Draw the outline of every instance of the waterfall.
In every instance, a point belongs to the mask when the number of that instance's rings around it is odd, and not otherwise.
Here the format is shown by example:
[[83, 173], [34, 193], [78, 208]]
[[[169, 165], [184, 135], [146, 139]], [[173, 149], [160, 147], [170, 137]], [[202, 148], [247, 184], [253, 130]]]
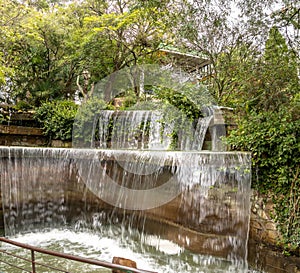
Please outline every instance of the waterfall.
[[97, 147], [100, 148], [109, 148], [108, 146], [108, 142], [107, 140], [109, 139], [111, 126], [110, 125], [112, 117], [112, 116], [114, 113], [114, 111], [111, 111], [107, 110], [101, 112], [97, 121], [98, 121], [99, 130], [98, 131], [98, 143]]
[[[40, 229], [77, 224], [88, 219], [95, 226], [108, 222], [112, 223], [125, 221], [134, 228], [139, 222], [144, 233], [154, 233], [151, 222], [158, 220], [165, 225], [154, 225], [154, 230], [167, 239], [195, 252], [217, 256], [244, 263], [247, 255], [247, 244], [250, 202], [250, 168], [251, 162], [249, 153], [178, 151], [148, 151], [144, 152], [125, 150], [67, 149], [33, 148], [15, 148], [4, 147], [0, 149], [1, 159], [1, 191], [6, 235]], [[128, 218], [127, 214], [132, 214], [132, 218]]]
[[65, 178], [62, 174], [69, 166], [69, 152], [65, 150], [54, 151], [50, 149], [42, 149], [20, 148], [13, 149], [7, 148], [1, 148], [1, 165], [0, 169], [1, 175], [1, 190], [5, 232], [6, 235], [11, 235], [20, 232], [27, 232], [35, 229], [36, 224], [45, 227], [60, 226], [66, 224], [66, 202], [65, 193], [66, 189]]
[[[208, 133], [210, 133], [211, 145], [211, 149], [215, 151], [222, 150], [221, 137], [226, 135], [224, 121], [219, 124], [215, 124], [211, 126], [215, 119], [216, 107], [207, 107], [203, 110], [204, 116], [195, 121], [191, 120], [181, 113], [178, 113], [178, 117], [174, 118], [170, 121], [170, 117], [165, 117], [165, 112], [155, 111], [138, 110], [122, 111], [117, 111], [103, 110], [100, 114], [96, 116], [93, 132], [98, 132], [95, 135], [95, 147], [99, 148], [124, 149], [155, 150], [168, 150], [172, 149], [184, 151], [199, 151], [203, 149], [205, 139]], [[174, 146], [174, 139], [172, 139], [174, 132], [177, 136], [176, 143]], [[167, 118], [167, 122], [163, 121]], [[174, 147], [171, 147], [172, 143]]]
[[161, 122], [160, 123], [161, 116], [158, 112], [146, 111], [130, 111], [116, 112], [111, 124], [112, 128], [111, 139], [111, 148], [116, 149], [123, 149], [160, 150], [168, 148], [168, 139], [165, 134], [162, 133], [163, 130]]
[[97, 139], [98, 136], [98, 141], [97, 148], [127, 149], [156, 150], [164, 150], [168, 148], [170, 144], [170, 137], [167, 136], [171, 131], [164, 128], [161, 122], [162, 117], [159, 112], [153, 111], [144, 111], [140, 110], [126, 111], [111, 111], [103, 110], [97, 118], [98, 128], [94, 129], [94, 131], [98, 131]]
[[[147, 252], [151, 256], [154, 248], [161, 253], [156, 257], [158, 269], [163, 260], [165, 272], [195, 272], [216, 273], [247, 272], [247, 248], [250, 208], [251, 160], [250, 153], [234, 152], [225, 152], [220, 138], [226, 134], [224, 121], [220, 109], [211, 105], [214, 101], [205, 87], [188, 80], [185, 75], [174, 73], [153, 65], [146, 65], [141, 69], [143, 86], [172, 90], [186, 99], [195, 107], [201, 117], [196, 120], [171, 104], [155, 102], [138, 103], [127, 111], [98, 110], [105, 106], [97, 103], [99, 98], [110, 101], [126, 90], [132, 90], [132, 67], [113, 73], [95, 85], [95, 91], [90, 99], [91, 104], [87, 103], [80, 108], [74, 122], [73, 131], [73, 149], [29, 148], [0, 147], [0, 175], [3, 216], [6, 235], [10, 236], [16, 234], [70, 227], [74, 231], [91, 230], [100, 237], [104, 236], [113, 242], [121, 238], [124, 248], [134, 246], [142, 255]], [[176, 249], [175, 253], [162, 246], [165, 242]], [[176, 260], [176, 264], [168, 263]]]
[[202, 150], [206, 134], [210, 124], [213, 118], [213, 115], [210, 115], [199, 119], [197, 123], [196, 129], [194, 133], [194, 136], [191, 148], [191, 150], [198, 150], [198, 149]]

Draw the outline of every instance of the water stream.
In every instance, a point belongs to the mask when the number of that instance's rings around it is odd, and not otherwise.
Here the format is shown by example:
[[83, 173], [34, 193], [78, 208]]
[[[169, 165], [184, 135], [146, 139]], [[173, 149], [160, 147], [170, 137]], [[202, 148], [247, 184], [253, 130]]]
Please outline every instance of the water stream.
[[[111, 261], [113, 256], [122, 256], [138, 261], [140, 268], [162, 272], [223, 272], [250, 272], [247, 266], [247, 249], [251, 190], [250, 153], [202, 151], [207, 133], [211, 133], [212, 149], [220, 149], [220, 137], [225, 134], [223, 126], [212, 127], [211, 124], [215, 117], [212, 108], [207, 108], [208, 114], [197, 121], [189, 122], [179, 117], [175, 122], [163, 123], [160, 112], [142, 111], [131, 111], [125, 112], [103, 111], [94, 118], [92, 131], [95, 137], [91, 139], [90, 147], [78, 149], [27, 148], [5, 147], [0, 149], [0, 169], [2, 205], [6, 236], [24, 242], [77, 255]], [[95, 272], [91, 268], [86, 271], [72, 264], [65, 265], [73, 272]], [[176, 142], [171, 138], [176, 127]], [[171, 144], [178, 149], [174, 151], [169, 150]]]
[[[113, 246], [120, 245], [139, 255], [145, 255], [145, 259], [155, 259], [151, 266], [164, 268], [161, 272], [195, 272], [195, 268], [208, 272], [247, 272], [247, 249], [250, 197], [250, 157], [248, 153], [214, 152], [167, 152], [151, 151], [143, 152], [119, 150], [27, 148], [18, 148], [9, 147], [0, 149], [1, 163], [1, 191], [6, 235], [12, 238], [33, 238], [32, 231], [36, 234], [45, 234], [46, 245], [52, 242], [55, 246], [61, 244], [72, 245], [72, 242], [61, 242], [59, 235], [57, 241], [47, 240], [52, 237], [46, 232], [55, 233], [69, 227], [68, 232], [85, 232], [87, 237], [91, 235], [98, 236], [99, 240], [108, 240]], [[116, 186], [128, 189], [129, 194], [124, 195], [123, 191], [116, 193]], [[138, 194], [130, 197], [131, 191]], [[116, 255], [113, 249], [109, 255]], [[120, 163], [125, 158], [124, 167]], [[138, 171], [136, 164], [143, 170]], [[112, 198], [105, 202], [103, 198]]]
[[[95, 139], [90, 145], [97, 148], [126, 149], [155, 150], [170, 150], [172, 142], [172, 134], [176, 129], [177, 139], [176, 150], [186, 151], [191, 150], [197, 151], [202, 150], [205, 137], [208, 131], [209, 126], [213, 118], [213, 111], [208, 112], [207, 116], [199, 118], [198, 120], [193, 122], [177, 110], [173, 109], [177, 116], [174, 118], [175, 114], [165, 113], [162, 111], [148, 111], [142, 110], [120, 111], [113, 111], [105, 110], [101, 111], [99, 115], [96, 115], [93, 123], [94, 127], [92, 131], [95, 135]], [[168, 119], [168, 122], [163, 121]]]

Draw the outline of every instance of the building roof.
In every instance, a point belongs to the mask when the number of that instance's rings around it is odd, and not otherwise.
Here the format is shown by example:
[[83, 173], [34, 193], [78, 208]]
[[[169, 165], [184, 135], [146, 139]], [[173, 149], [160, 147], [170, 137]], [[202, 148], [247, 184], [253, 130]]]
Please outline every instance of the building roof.
[[188, 72], [193, 72], [198, 70], [210, 64], [210, 62], [208, 58], [198, 56], [193, 54], [180, 52], [180, 51], [169, 49], [163, 48], [158, 51], [165, 53], [169, 57], [171, 57], [172, 63], [173, 64], [179, 67]]

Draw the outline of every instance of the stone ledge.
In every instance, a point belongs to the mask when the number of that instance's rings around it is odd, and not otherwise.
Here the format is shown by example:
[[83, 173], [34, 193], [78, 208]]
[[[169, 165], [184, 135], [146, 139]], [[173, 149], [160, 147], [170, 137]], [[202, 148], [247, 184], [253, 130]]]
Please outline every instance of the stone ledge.
[[266, 246], [257, 241], [250, 240], [248, 245], [249, 249], [248, 254], [248, 259], [249, 265], [265, 272], [276, 273], [300, 273], [300, 258], [298, 257], [290, 256], [288, 257], [284, 255], [276, 250], [274, 250], [268, 246]]
[[40, 136], [44, 136], [43, 131], [41, 128], [31, 127], [20, 126], [10, 125], [0, 125], [0, 134], [13, 135], [21, 135]]

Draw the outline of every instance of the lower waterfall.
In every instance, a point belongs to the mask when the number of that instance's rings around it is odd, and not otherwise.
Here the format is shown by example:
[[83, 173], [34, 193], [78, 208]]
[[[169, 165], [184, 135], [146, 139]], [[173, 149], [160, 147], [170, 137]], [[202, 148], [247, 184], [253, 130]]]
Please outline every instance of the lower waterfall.
[[[3, 214], [6, 236], [14, 237], [31, 234], [47, 234], [53, 230], [64, 230], [69, 228], [75, 232], [85, 232], [89, 230], [99, 239], [109, 238], [112, 245], [117, 245], [116, 239], [124, 247], [132, 248], [142, 254], [153, 250], [157, 265], [149, 265], [148, 270], [156, 268], [160, 272], [195, 272], [195, 268], [201, 272], [247, 272], [247, 246], [250, 208], [251, 158], [249, 153], [233, 152], [134, 151], [120, 150], [27, 148], [2, 147], [0, 151], [1, 159], [1, 190]], [[162, 270], [158, 269], [174, 262], [174, 258], [178, 264]], [[176, 271], [180, 266], [184, 266], [181, 271]], [[127, 192], [124, 196], [124, 187]]]

